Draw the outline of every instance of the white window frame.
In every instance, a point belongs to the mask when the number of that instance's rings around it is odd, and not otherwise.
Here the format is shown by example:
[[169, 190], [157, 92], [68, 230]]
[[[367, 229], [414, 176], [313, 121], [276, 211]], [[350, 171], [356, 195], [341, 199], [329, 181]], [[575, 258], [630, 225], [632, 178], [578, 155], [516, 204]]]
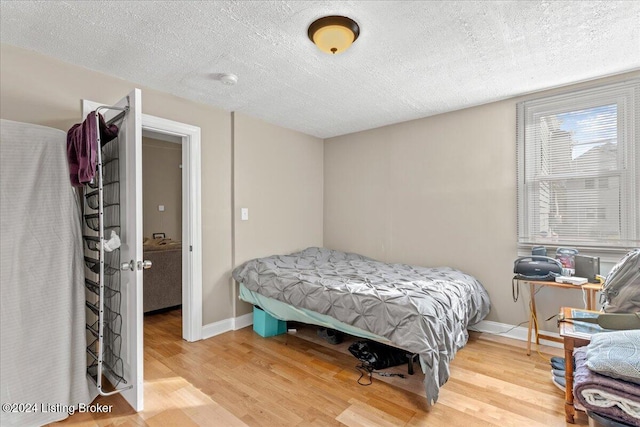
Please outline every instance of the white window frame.
[[[534, 246], [543, 245], [550, 247], [574, 247], [585, 253], [606, 257], [625, 253], [631, 249], [640, 245], [640, 78], [619, 83], [599, 86], [521, 102], [517, 104], [517, 204], [518, 248], [521, 253], [528, 251]], [[606, 104], [617, 104], [617, 142], [623, 154], [619, 158], [619, 173], [621, 189], [620, 202], [621, 228], [622, 240], [618, 242], [593, 241], [589, 242], [575, 242], [540, 238], [532, 228], [534, 223], [529, 202], [526, 167], [536, 161], [526, 157], [527, 153], [527, 144], [534, 144], [536, 148], [540, 143], [535, 138], [536, 117], [540, 116], [580, 110]], [[533, 156], [543, 155], [538, 153]]]

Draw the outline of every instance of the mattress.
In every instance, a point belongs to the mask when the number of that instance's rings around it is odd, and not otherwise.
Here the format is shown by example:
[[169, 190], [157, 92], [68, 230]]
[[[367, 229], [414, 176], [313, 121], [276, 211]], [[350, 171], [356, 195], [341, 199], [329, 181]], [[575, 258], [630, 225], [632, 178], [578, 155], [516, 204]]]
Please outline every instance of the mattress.
[[478, 280], [460, 271], [448, 267], [430, 268], [400, 264], [386, 264], [361, 255], [320, 248], [310, 248], [288, 255], [277, 255], [248, 261], [232, 271], [234, 279], [255, 293], [287, 304], [293, 307], [326, 316], [386, 340], [393, 345], [419, 355], [425, 376], [425, 392], [429, 406], [437, 400], [439, 389], [449, 378], [449, 364], [456, 352], [466, 344], [468, 337], [467, 327], [482, 320], [490, 310], [489, 296]]
[[253, 305], [258, 306], [273, 317], [280, 320], [298, 322], [338, 330], [353, 336], [368, 339], [387, 344], [392, 344], [385, 338], [345, 323], [326, 315], [302, 308], [298, 308], [282, 302], [262, 295], [256, 292], [250, 290], [240, 282], [239, 291], [239, 298], [244, 301]]
[[70, 180], [66, 156], [66, 134], [60, 130], [2, 119], [0, 143], [0, 232], [1, 336], [0, 354], [1, 398], [3, 404], [13, 404], [0, 412], [0, 426], [28, 426], [41, 425], [64, 419], [81, 403], [89, 404], [96, 395], [95, 388], [90, 390], [86, 374], [85, 295], [80, 211]]

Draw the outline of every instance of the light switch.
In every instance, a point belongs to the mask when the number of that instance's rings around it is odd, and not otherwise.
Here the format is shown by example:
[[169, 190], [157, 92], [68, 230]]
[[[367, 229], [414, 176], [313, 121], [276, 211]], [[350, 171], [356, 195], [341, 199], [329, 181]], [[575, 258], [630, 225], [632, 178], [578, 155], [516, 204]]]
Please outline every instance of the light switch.
[[246, 221], [249, 219], [249, 213], [248, 208], [241, 208], [241, 220]]
[[165, 211], [165, 206], [163, 205], [158, 205], [158, 211], [163, 212]]

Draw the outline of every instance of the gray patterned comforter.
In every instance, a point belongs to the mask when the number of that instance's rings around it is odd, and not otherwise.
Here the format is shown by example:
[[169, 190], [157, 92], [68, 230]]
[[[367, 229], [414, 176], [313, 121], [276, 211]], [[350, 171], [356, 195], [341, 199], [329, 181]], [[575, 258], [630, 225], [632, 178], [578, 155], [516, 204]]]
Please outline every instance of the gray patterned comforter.
[[421, 364], [425, 373], [425, 389], [429, 406], [437, 401], [439, 389], [449, 378], [449, 364], [456, 352], [466, 344], [468, 337], [467, 327], [480, 321], [490, 312], [490, 301], [487, 292], [475, 278], [449, 267], [430, 268], [399, 264], [386, 264], [360, 255], [319, 248], [309, 248], [293, 254], [254, 259], [239, 266], [233, 272], [234, 279], [259, 294], [302, 308], [330, 316], [338, 320], [386, 338], [396, 346], [420, 355]]

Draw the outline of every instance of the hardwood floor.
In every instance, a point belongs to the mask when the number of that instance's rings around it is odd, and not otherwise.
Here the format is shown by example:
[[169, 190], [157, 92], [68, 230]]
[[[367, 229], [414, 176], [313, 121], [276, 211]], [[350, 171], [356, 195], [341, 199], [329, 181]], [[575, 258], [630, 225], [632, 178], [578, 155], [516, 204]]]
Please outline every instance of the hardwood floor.
[[[458, 352], [451, 366], [451, 378], [441, 389], [438, 403], [427, 411], [420, 371], [408, 378], [374, 376], [371, 386], [357, 385], [356, 359], [347, 351], [350, 340], [334, 347], [316, 336], [315, 328], [304, 325], [288, 325], [297, 332], [270, 338], [261, 338], [249, 327], [194, 343], [181, 340], [181, 319], [179, 310], [145, 317], [145, 410], [136, 414], [120, 396], [100, 397], [95, 401], [114, 407], [108, 415], [79, 413], [55, 425], [94, 426], [437, 426], [546, 426], [564, 426], [564, 394], [551, 383], [549, 362], [536, 353], [526, 357], [525, 343], [489, 334], [472, 333], [466, 347]], [[544, 357], [563, 354], [561, 349], [541, 347]], [[588, 425], [586, 416], [581, 412], [574, 425]], [[406, 365], [386, 371], [406, 373]]]

